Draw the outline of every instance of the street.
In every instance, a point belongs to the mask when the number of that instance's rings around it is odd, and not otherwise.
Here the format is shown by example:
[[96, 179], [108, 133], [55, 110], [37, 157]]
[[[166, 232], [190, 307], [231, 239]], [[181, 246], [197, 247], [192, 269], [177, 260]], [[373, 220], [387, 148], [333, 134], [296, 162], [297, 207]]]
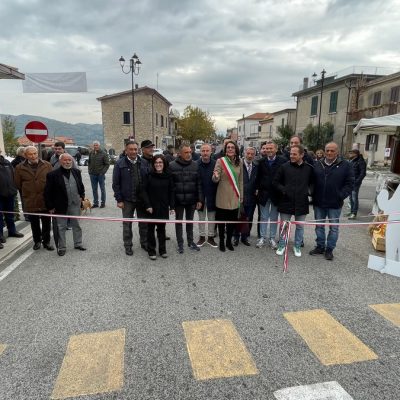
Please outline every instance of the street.
[[[15, 269], [0, 282], [0, 400], [65, 398], [84, 399], [244, 399], [321, 399], [394, 400], [399, 398], [398, 372], [400, 367], [399, 333], [400, 317], [399, 307], [387, 305], [400, 303], [400, 279], [367, 269], [368, 254], [375, 254], [366, 226], [342, 227], [334, 259], [331, 263], [320, 256], [309, 257], [308, 253], [314, 246], [314, 227], [305, 227], [305, 245], [302, 258], [295, 258], [290, 245], [288, 273], [282, 271], [283, 259], [269, 248], [255, 249], [256, 238], [254, 225], [251, 238], [252, 247], [239, 246], [232, 252], [221, 253], [218, 249], [204, 246], [200, 252], [193, 252], [186, 245], [184, 254], [177, 254], [174, 225], [168, 225], [167, 259], [149, 260], [147, 253], [140, 248], [137, 226], [134, 226], [134, 257], [125, 256], [120, 222], [82, 221], [84, 251], [73, 250], [72, 233], [67, 231], [67, 253], [63, 258], [42, 248], [33, 252], [31, 241], [12, 258], [0, 264], [0, 273], [14, 262]], [[360, 192], [360, 216], [366, 216], [371, 210], [376, 184], [372, 178], [366, 178]], [[104, 209], [95, 209], [87, 216], [104, 217], [121, 217], [112, 194], [110, 169], [107, 174], [107, 203]], [[284, 391], [289, 388], [334, 381], [338, 383], [308, 391]], [[93, 198], [86, 166], [82, 168], [87, 197]], [[368, 222], [372, 217], [364, 217], [353, 222]], [[196, 239], [198, 230], [196, 224], [194, 230]]]

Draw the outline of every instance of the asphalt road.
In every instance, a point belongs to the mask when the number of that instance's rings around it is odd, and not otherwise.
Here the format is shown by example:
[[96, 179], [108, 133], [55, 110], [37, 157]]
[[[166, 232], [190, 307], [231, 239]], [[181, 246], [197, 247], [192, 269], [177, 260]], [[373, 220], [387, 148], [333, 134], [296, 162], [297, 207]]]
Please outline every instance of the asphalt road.
[[[12, 259], [0, 265], [0, 272], [13, 263], [17, 266], [0, 284], [0, 400], [61, 398], [98, 399], [321, 399], [394, 400], [400, 398], [398, 375], [400, 364], [399, 327], [376, 312], [370, 305], [400, 303], [400, 279], [367, 269], [368, 254], [375, 254], [365, 226], [342, 228], [333, 263], [307, 254], [314, 245], [314, 231], [306, 227], [304, 255], [296, 259], [290, 251], [288, 273], [282, 272], [282, 260], [271, 249], [240, 246], [233, 252], [220, 253], [218, 249], [203, 247], [199, 253], [186, 249], [183, 255], [177, 254], [173, 226], [167, 227], [171, 240], [167, 242], [168, 259], [152, 261], [140, 247], [135, 226], [134, 257], [124, 255], [121, 222], [82, 221], [86, 253], [74, 250], [70, 232], [66, 257], [42, 249], [34, 252], [29, 244]], [[322, 397], [321, 390], [316, 391], [319, 397], [288, 396], [279, 389], [336, 381], [350, 397]], [[345, 355], [355, 355], [356, 361], [342, 361], [336, 348], [340, 348], [341, 328], [324, 331], [327, 322], [325, 313], [360, 341], [344, 350]], [[366, 178], [360, 194], [360, 216], [369, 214], [375, 190], [375, 181]], [[107, 176], [108, 199], [106, 208], [93, 210], [91, 216], [120, 216], [111, 192], [111, 174]], [[310, 333], [302, 337], [289, 320], [299, 312], [311, 312], [311, 321], [303, 326]], [[314, 340], [330, 343], [320, 350], [312, 349]], [[89, 196], [90, 186], [85, 167], [83, 172]], [[322, 361], [333, 354], [335, 360]], [[250, 241], [255, 244], [254, 234]]]

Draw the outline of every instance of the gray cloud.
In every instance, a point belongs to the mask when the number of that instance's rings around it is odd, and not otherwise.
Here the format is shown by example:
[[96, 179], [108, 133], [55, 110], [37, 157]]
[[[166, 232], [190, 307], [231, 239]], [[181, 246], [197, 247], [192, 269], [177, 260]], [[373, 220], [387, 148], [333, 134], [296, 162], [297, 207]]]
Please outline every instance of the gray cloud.
[[269, 111], [295, 106], [290, 94], [298, 90], [303, 78], [324, 69], [331, 73], [353, 65], [373, 65], [400, 68], [400, 55], [398, 51], [398, 23], [400, 12], [396, 6], [397, 1], [297, 0], [284, 1], [268, 0], [223, 0], [216, 2], [209, 0], [192, 1], [188, 0], [151, 0], [143, 2], [98, 0], [91, 2], [72, 0], [65, 2], [38, 0], [3, 0], [0, 4], [0, 14], [4, 22], [0, 27], [0, 62], [16, 66], [23, 72], [87, 71], [89, 93], [59, 98], [56, 94], [33, 98], [22, 94], [19, 83], [0, 82], [3, 112], [12, 114], [33, 113], [72, 122], [101, 122], [100, 106], [95, 97], [130, 89], [130, 77], [122, 74], [118, 61], [121, 54], [128, 60], [135, 51], [143, 63], [141, 73], [135, 80], [139, 85], [157, 86], [157, 74], [159, 89], [181, 112], [186, 104], [198, 104], [216, 117], [219, 129], [225, 129], [244, 114]]

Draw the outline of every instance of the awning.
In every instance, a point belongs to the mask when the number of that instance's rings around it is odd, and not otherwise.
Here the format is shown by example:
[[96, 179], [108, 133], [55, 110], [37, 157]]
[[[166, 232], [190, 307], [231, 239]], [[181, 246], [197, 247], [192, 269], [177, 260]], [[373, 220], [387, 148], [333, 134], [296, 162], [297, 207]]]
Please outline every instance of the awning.
[[[377, 132], [375, 133], [394, 132], [398, 126], [400, 128], [400, 113], [392, 115], [374, 118], [364, 118], [359, 121], [357, 125], [353, 130], [354, 134], [360, 130], [373, 130]], [[391, 126], [394, 129], [390, 129]]]

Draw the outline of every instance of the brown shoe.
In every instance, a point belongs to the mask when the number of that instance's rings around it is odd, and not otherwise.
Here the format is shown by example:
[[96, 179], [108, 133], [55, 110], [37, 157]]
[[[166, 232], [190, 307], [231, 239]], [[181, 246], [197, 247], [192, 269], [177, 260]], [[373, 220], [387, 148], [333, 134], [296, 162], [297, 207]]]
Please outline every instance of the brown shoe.
[[206, 236], [200, 236], [200, 237], [196, 244], [198, 247], [202, 247], [205, 243], [206, 242], [205, 237]]
[[218, 246], [218, 245], [215, 241], [213, 237], [208, 237], [207, 243], [211, 246], [215, 248], [219, 247]]

